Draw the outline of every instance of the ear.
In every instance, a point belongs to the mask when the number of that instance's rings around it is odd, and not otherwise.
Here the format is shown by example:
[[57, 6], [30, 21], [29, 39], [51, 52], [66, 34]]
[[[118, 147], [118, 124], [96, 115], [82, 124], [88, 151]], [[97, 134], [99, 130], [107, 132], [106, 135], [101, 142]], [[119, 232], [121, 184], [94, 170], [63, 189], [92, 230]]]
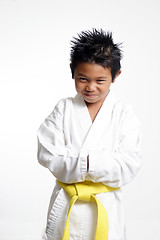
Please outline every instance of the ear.
[[121, 72], [121, 68], [117, 73], [112, 83], [114, 83], [119, 75], [120, 75], [122, 71]]

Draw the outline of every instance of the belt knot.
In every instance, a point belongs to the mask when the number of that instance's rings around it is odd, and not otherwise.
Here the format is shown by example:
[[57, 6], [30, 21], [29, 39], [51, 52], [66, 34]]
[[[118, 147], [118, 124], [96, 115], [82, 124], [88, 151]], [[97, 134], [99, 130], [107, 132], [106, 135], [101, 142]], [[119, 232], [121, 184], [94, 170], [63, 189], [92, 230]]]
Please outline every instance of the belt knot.
[[80, 184], [76, 183], [78, 184], [74, 184], [77, 192], [78, 200], [87, 201], [89, 202], [91, 199], [91, 192], [89, 190], [89, 186], [86, 184]]

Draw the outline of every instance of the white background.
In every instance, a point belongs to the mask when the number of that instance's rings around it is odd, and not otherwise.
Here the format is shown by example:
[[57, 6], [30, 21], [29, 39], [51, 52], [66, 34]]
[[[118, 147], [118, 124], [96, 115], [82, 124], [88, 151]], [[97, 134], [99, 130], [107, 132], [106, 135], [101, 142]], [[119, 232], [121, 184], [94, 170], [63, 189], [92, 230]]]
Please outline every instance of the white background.
[[36, 157], [37, 147], [37, 140], [36, 136], [38, 127], [50, 113], [59, 99], [75, 95], [74, 82], [71, 77], [69, 66], [70, 39], [82, 30], [92, 29], [94, 27], [112, 31], [115, 42], [123, 42], [124, 57], [122, 63], [122, 73], [112, 88], [116, 95], [132, 105], [143, 126], [143, 167], [133, 182], [124, 187], [125, 206], [128, 240], [160, 240], [160, 227], [160, 196], [159, 192], [160, 186], [160, 110], [159, 101], [160, 79], [159, 75], [160, 63], [159, 59], [160, 53], [160, 36], [159, 32], [160, 26], [160, 0], [136, 0], [132, 1], [126, 0], [78, 0], [0, 0], [0, 121], [0, 240], [40, 240], [45, 226], [48, 206], [55, 180], [50, 172], [38, 164]]

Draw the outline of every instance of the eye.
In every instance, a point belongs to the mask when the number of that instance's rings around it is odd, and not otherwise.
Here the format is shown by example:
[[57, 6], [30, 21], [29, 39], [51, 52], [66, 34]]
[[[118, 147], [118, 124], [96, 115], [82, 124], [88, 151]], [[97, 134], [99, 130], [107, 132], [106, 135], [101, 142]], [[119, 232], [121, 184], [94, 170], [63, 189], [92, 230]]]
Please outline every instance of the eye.
[[101, 84], [105, 82], [105, 80], [97, 80], [97, 82]]
[[78, 79], [82, 82], [86, 82], [87, 80], [87, 78], [82, 77]]

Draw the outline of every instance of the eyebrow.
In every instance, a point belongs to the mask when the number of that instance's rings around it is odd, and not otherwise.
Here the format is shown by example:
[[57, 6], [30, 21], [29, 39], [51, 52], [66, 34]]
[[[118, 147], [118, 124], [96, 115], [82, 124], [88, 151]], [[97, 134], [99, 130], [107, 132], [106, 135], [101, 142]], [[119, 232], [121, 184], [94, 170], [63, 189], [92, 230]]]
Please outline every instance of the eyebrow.
[[86, 75], [79, 73], [78, 76], [88, 77]]
[[103, 78], [107, 79], [108, 78], [104, 76], [101, 76], [97, 78], [102, 78], [105, 79]]
[[[98, 79], [102, 78], [105, 79], [109, 79], [105, 76], [101, 76], [96, 78], [98, 78]], [[86, 75], [79, 73], [78, 76], [82, 76], [88, 78]]]

